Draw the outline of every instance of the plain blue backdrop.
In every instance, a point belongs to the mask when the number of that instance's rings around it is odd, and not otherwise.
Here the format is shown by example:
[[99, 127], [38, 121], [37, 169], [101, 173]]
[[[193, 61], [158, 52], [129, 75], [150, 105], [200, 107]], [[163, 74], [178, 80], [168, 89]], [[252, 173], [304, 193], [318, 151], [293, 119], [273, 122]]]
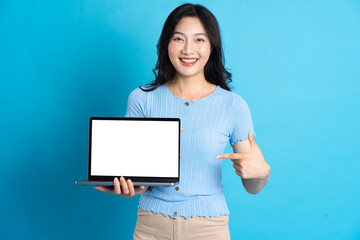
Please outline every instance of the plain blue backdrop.
[[[131, 239], [136, 220], [138, 196], [128, 199], [106, 194], [89, 187], [75, 186], [74, 181], [87, 177], [88, 121], [90, 116], [125, 116], [128, 94], [135, 88], [154, 80], [152, 70], [157, 59], [156, 44], [167, 16], [176, 7], [185, 2], [179, 1], [64, 0], [58, 1], [30, 1], [0, 0], [0, 187], [0, 239]], [[227, 69], [233, 74], [232, 90], [244, 98], [251, 110], [257, 142], [271, 168], [270, 181], [258, 195], [247, 194], [240, 179], [235, 173], [229, 160], [223, 160], [223, 183], [230, 214], [230, 230], [232, 239], [360, 239], [360, 160], [359, 128], [360, 117], [360, 0], [292, 1], [257, 1], [199, 1], [213, 12], [220, 24]], [[229, 145], [225, 152], [233, 152]]]

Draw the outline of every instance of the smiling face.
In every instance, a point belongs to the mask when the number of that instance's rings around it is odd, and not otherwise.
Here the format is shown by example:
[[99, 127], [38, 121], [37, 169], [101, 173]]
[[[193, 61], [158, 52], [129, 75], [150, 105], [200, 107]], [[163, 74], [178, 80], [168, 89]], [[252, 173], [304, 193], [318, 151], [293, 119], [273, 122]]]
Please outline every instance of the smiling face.
[[168, 51], [170, 60], [176, 71], [176, 77], [199, 77], [204, 76], [204, 68], [210, 56], [211, 52], [211, 47], [210, 42], [207, 36], [204, 28], [199, 18], [195, 17], [183, 17], [180, 21], [175, 28], [174, 33], [170, 40], [168, 47]]

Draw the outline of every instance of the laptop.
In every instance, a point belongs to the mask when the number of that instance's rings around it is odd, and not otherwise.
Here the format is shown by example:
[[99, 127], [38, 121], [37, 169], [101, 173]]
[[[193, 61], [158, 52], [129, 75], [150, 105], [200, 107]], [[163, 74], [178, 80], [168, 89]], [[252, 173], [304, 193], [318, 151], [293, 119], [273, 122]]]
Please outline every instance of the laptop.
[[123, 176], [126, 179], [131, 179], [135, 186], [172, 186], [179, 181], [180, 173], [180, 118], [140, 118], [118, 117], [91, 117], [89, 125], [89, 143], [88, 166], [88, 181], [75, 181], [76, 184], [85, 185], [113, 185], [114, 178]]

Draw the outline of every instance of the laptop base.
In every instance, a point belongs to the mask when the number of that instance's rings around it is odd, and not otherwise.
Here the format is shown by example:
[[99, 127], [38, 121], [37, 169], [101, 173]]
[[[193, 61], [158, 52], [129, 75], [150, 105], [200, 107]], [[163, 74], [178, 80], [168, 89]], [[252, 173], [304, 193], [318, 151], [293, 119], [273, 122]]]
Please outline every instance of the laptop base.
[[[174, 183], [170, 183], [152, 182], [133, 182], [133, 185], [136, 186], [173, 186], [176, 184]], [[75, 181], [75, 184], [82, 185], [114, 185], [112, 181]]]

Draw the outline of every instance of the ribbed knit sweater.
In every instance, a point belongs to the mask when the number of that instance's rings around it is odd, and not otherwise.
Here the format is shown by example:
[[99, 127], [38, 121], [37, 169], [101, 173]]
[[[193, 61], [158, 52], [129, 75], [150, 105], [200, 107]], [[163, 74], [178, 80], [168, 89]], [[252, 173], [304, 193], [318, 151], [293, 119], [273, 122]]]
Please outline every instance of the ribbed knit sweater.
[[209, 95], [203, 98], [193, 101], [179, 98], [168, 89], [168, 85], [164, 84], [152, 91], [146, 92], [138, 88], [132, 91], [128, 99], [127, 111], [125, 117], [158, 117], [181, 118], [180, 151], [180, 182], [170, 187], [151, 187], [140, 196], [139, 208], [173, 218], [182, 217], [187, 218], [196, 216], [213, 217], [229, 214], [223, 191], [223, 186], [221, 182], [222, 174], [222, 160], [215, 157], [223, 152], [228, 142], [232, 145], [239, 141], [248, 139], [249, 130], [255, 136], [249, 107], [242, 97], [235, 93], [224, 89], [219, 86]]

